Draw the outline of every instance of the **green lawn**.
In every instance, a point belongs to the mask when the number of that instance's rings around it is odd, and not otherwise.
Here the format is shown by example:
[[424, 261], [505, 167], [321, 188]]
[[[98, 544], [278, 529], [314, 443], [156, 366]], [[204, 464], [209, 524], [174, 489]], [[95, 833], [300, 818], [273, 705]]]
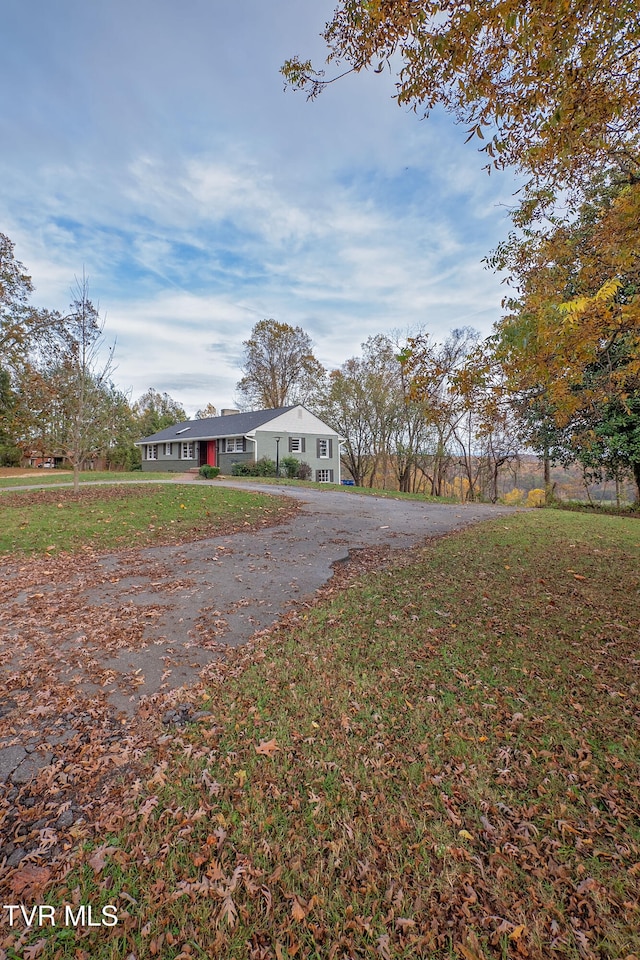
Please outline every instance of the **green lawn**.
[[0, 555], [30, 555], [37, 554], [134, 547], [214, 536], [258, 524], [273, 523], [288, 516], [292, 507], [289, 501], [254, 493], [195, 484], [173, 485], [130, 483], [126, 484], [83, 486], [76, 496], [70, 488], [7, 492], [1, 495]]
[[407, 499], [431, 502], [458, 502], [456, 498], [433, 497], [425, 493], [404, 493], [399, 491], [376, 488], [327, 483], [322, 483], [311, 481], [290, 480], [285, 478], [257, 477], [228, 477], [239, 482], [256, 483], [268, 485], [278, 485], [336, 491], [373, 496], [400, 499]]
[[116, 905], [121, 921], [114, 927], [84, 931], [40, 929], [24, 936], [46, 958], [276, 958], [463, 958], [469, 960], [520, 958], [632, 958], [640, 951], [640, 804], [638, 716], [640, 524], [616, 518], [533, 510], [438, 540], [409, 562], [363, 577], [344, 591], [335, 590], [235, 661], [202, 698], [213, 717], [151, 738], [148, 753], [93, 810], [87, 843], [68, 876], [47, 887], [46, 902]]
[[[19, 486], [68, 484], [73, 482], [73, 471], [36, 469], [24, 470], [0, 471], [0, 489]], [[87, 471], [80, 473], [80, 483], [89, 483], [98, 481], [115, 483], [152, 481], [162, 479], [171, 479], [176, 477], [176, 473], [164, 473], [144, 474], [140, 471], [125, 472], [107, 471]]]

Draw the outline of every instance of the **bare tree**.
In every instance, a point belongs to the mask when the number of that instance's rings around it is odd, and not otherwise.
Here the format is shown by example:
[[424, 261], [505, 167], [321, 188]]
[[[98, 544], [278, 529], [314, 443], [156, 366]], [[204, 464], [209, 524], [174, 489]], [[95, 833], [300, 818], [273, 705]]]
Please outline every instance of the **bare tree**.
[[452, 458], [452, 447], [458, 449], [469, 485], [469, 497], [473, 499], [475, 484], [474, 468], [469, 432], [471, 425], [468, 407], [456, 381], [456, 374], [478, 342], [478, 333], [470, 328], [454, 329], [446, 340], [439, 344], [432, 341], [426, 332], [408, 339], [406, 348], [401, 352], [401, 360], [405, 376], [409, 382], [409, 393], [420, 405], [425, 424], [430, 429], [432, 453], [421, 457], [420, 467], [429, 481], [432, 495], [440, 496], [444, 491], [447, 470]]
[[106, 350], [106, 356], [102, 357], [104, 342], [104, 320], [100, 317], [99, 310], [89, 299], [87, 278], [83, 275], [82, 280], [77, 280], [72, 292], [74, 297], [69, 314], [65, 317], [60, 342], [58, 361], [51, 371], [50, 385], [57, 415], [55, 427], [56, 431], [55, 452], [66, 457], [73, 467], [74, 491], [78, 491], [80, 470], [85, 462], [95, 456], [108, 445], [108, 432], [111, 421], [111, 409], [109, 401], [111, 390], [110, 377], [112, 372], [115, 343]]

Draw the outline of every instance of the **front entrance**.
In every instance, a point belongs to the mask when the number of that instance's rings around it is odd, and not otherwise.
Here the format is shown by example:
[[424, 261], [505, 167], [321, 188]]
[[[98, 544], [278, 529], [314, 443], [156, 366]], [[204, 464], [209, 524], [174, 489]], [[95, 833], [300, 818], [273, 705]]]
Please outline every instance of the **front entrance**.
[[199, 466], [209, 465], [212, 466], [216, 466], [216, 440], [203, 441], [205, 440], [199, 442]]

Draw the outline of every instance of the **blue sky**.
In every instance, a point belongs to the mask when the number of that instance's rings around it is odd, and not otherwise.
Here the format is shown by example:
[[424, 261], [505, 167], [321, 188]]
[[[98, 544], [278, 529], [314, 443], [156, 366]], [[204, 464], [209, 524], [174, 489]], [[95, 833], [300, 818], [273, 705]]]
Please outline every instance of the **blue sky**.
[[36, 286], [35, 304], [65, 310], [75, 277], [87, 272], [91, 296], [106, 317], [106, 336], [117, 340], [115, 381], [135, 399], [151, 385], [181, 401], [190, 415], [209, 401], [219, 408], [235, 405], [235, 385], [241, 374], [242, 345], [256, 322], [267, 317], [302, 327], [311, 335], [319, 361], [332, 369], [357, 352], [368, 335], [422, 326], [439, 339], [455, 326], [472, 325], [487, 335], [499, 315], [504, 286], [480, 261], [507, 234], [515, 184], [510, 174], [486, 175], [483, 157], [450, 118], [439, 114], [423, 120], [393, 101], [394, 79], [389, 73], [351, 76], [328, 88], [315, 103], [284, 89], [279, 67], [293, 53], [321, 64], [325, 52], [319, 35], [334, 3], [293, 0], [112, 0], [102, 4], [77, 0], [4, 0], [0, 52], [0, 230], [12, 239]]

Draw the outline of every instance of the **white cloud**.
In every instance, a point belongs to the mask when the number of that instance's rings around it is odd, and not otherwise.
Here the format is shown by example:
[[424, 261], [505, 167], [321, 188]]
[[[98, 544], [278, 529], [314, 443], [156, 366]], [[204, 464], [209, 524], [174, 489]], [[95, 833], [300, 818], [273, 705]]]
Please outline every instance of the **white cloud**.
[[15, 91], [11, 106], [20, 124], [2, 118], [0, 223], [35, 280], [37, 304], [66, 309], [74, 276], [87, 271], [91, 294], [107, 314], [107, 333], [118, 337], [116, 382], [137, 396], [151, 385], [176, 394], [192, 411], [208, 401], [230, 407], [239, 375], [243, 343], [257, 320], [272, 317], [307, 329], [325, 366], [339, 366], [370, 334], [426, 323], [439, 336], [470, 318], [486, 333], [497, 316], [503, 289], [479, 262], [506, 231], [502, 204], [509, 201], [512, 177], [488, 178], [474, 149], [441, 113], [424, 122], [392, 103], [393, 77], [361, 74], [331, 88], [314, 104], [283, 90], [278, 68], [287, 55], [323, 52], [316, 35], [334, 8], [328, 0], [305, 6], [296, 0], [243, 0], [243, 4], [214, 5], [195, 0], [189, 18], [169, 0], [141, 0], [98, 7], [73, 1], [61, 11], [43, 4], [37, 21], [16, 5], [15, 36], [0, 35], [0, 84]]

